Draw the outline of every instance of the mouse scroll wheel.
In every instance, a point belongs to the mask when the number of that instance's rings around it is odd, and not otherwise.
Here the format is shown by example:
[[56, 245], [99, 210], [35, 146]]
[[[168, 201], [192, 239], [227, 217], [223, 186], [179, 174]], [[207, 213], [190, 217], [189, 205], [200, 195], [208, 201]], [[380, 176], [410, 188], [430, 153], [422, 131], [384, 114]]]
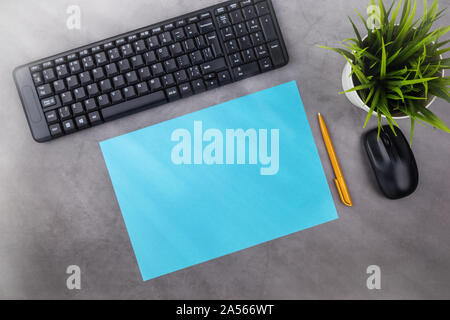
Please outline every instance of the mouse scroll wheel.
[[386, 147], [387, 147], [391, 146], [391, 142], [388, 136], [386, 135], [382, 135], [382, 137], [381, 138]]

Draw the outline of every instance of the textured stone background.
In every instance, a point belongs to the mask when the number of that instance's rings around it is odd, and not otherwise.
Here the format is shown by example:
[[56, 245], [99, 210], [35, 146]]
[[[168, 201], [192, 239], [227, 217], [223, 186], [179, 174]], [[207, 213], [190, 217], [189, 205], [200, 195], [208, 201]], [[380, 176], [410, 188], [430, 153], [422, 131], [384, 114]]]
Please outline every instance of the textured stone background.
[[[134, 298], [138, 299], [239, 298], [331, 299], [450, 298], [450, 135], [417, 125], [413, 148], [420, 169], [420, 185], [415, 194], [405, 200], [391, 201], [383, 198], [378, 190], [361, 145], [362, 127], [366, 114], [355, 108], [338, 92], [341, 88], [341, 74], [345, 60], [337, 54], [318, 48], [314, 44], [338, 45], [340, 40], [352, 36], [352, 29], [346, 18], [356, 7], [363, 12], [369, 1], [353, 0], [273, 0], [291, 59], [288, 67], [207, 93], [118, 120], [50, 143], [38, 144], [32, 140], [11, 75], [15, 66], [218, 3], [214, 0], [179, 1], [169, 0], [82, 0], [42, 1], [5, 0], [0, 2], [0, 36], [2, 40], [0, 64], [0, 298]], [[286, 82], [297, 80], [339, 214], [339, 220], [150, 281], [142, 282], [134, 255], [100, 150], [98, 142], [241, 96]], [[325, 114], [355, 205], [348, 209], [340, 203], [333, 181], [333, 173], [321, 137], [316, 118], [317, 111]], [[65, 268], [75, 263], [82, 268], [82, 291], [67, 291]], [[82, 30], [67, 31], [65, 10], [69, 4], [79, 4], [82, 10]], [[382, 290], [369, 291], [366, 287], [366, 267], [373, 263], [382, 268]], [[450, 125], [450, 105], [440, 99], [431, 108]], [[409, 120], [399, 122], [405, 133], [409, 134]], [[449, 25], [449, 15], [439, 21], [439, 25]], [[450, 6], [450, 0], [440, 0], [441, 6]], [[377, 125], [374, 118], [369, 127]]]

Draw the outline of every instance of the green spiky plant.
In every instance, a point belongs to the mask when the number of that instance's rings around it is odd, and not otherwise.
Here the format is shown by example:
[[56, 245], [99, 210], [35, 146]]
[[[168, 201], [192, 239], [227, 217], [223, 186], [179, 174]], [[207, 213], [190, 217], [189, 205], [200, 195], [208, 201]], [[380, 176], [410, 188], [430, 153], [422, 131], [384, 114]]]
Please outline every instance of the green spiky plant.
[[[450, 69], [450, 59], [441, 59], [441, 55], [450, 50], [450, 48], [443, 49], [450, 41], [439, 42], [440, 38], [450, 30], [449, 26], [431, 31], [434, 22], [442, 16], [445, 9], [439, 12], [437, 0], [428, 7], [427, 1], [423, 0], [424, 12], [423, 16], [414, 21], [417, 4], [417, 0], [393, 0], [390, 7], [387, 11], [381, 0], [377, 3], [380, 10], [379, 28], [371, 30], [363, 16], [357, 11], [368, 33], [367, 37], [363, 39], [354, 22], [349, 18], [357, 38], [343, 40], [345, 48], [337, 48], [321, 47], [335, 51], [344, 56], [351, 65], [355, 87], [345, 92], [356, 91], [370, 109], [364, 127], [366, 126], [372, 114], [376, 112], [378, 119], [378, 134], [380, 134], [383, 114], [386, 118], [391, 128], [395, 132], [394, 126], [398, 126], [392, 116], [407, 115], [411, 120], [411, 142], [413, 136], [415, 121], [421, 124], [426, 123], [450, 133], [450, 128], [433, 113], [425, 107], [433, 95], [450, 102], [450, 94], [449, 89], [450, 77], [443, 77], [443, 69]], [[376, 0], [371, 0], [373, 6]]]

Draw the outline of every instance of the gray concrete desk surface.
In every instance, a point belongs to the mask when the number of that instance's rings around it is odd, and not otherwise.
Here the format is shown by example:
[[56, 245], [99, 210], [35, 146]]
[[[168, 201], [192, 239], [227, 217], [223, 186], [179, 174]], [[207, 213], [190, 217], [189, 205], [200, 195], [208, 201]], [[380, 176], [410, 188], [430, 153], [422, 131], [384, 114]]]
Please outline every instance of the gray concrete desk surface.
[[[415, 194], [404, 200], [390, 201], [382, 197], [376, 186], [361, 146], [362, 126], [366, 113], [352, 106], [343, 95], [339, 95], [344, 59], [338, 55], [316, 47], [315, 44], [339, 45], [339, 41], [352, 35], [352, 30], [346, 18], [356, 7], [363, 12], [369, 1], [353, 0], [273, 0], [291, 59], [287, 67], [197, 96], [124, 118], [50, 143], [38, 144], [32, 140], [11, 75], [13, 68], [21, 64], [219, 3], [215, 0], [182, 1], [178, 0], [84, 0], [42, 1], [6, 0], [0, 2], [0, 124], [0, 298], [39, 298], [226, 299], [331, 299], [450, 298], [450, 134], [417, 125], [413, 147], [420, 170], [420, 185]], [[142, 281], [135, 258], [98, 144], [101, 141], [232, 99], [286, 82], [297, 80], [340, 218], [335, 221], [273, 241], [147, 282]], [[316, 117], [318, 111], [326, 117], [355, 205], [351, 209], [342, 205], [333, 182], [334, 175], [322, 141]], [[69, 291], [66, 287], [66, 267], [72, 264], [80, 265], [82, 273], [82, 290]], [[70, 32], [66, 27], [66, 8], [72, 4], [80, 5], [82, 12], [82, 29]], [[368, 290], [366, 268], [373, 264], [381, 266], [381, 290]], [[439, 99], [431, 108], [450, 125], [450, 105]], [[409, 120], [401, 120], [399, 125], [409, 134]], [[449, 25], [449, 15], [439, 20], [439, 25]], [[450, 0], [441, 0], [439, 4], [450, 6]], [[377, 125], [373, 118], [369, 127]]]

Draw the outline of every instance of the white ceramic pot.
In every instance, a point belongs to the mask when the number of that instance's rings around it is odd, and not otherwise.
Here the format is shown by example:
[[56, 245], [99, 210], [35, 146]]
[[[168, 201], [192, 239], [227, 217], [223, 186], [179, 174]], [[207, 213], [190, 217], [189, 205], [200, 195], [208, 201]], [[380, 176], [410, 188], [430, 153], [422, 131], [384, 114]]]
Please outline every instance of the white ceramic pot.
[[[343, 90], [346, 91], [354, 88], [353, 78], [350, 76], [352, 69], [351, 65], [347, 62], [344, 68], [342, 76], [342, 80]], [[345, 93], [347, 97], [353, 105], [362, 109], [369, 113], [370, 108], [366, 105], [364, 103], [356, 91], [355, 91]], [[425, 108], [428, 108], [435, 101], [436, 97], [434, 95], [429, 101]], [[409, 118], [409, 116], [394, 116], [393, 119], [405, 119]], [[445, 75], [444, 69], [442, 76], [446, 76]], [[376, 116], [376, 113], [373, 113], [372, 116]], [[385, 118], [384, 114], [382, 117]], [[442, 60], [442, 55], [441, 58]]]

